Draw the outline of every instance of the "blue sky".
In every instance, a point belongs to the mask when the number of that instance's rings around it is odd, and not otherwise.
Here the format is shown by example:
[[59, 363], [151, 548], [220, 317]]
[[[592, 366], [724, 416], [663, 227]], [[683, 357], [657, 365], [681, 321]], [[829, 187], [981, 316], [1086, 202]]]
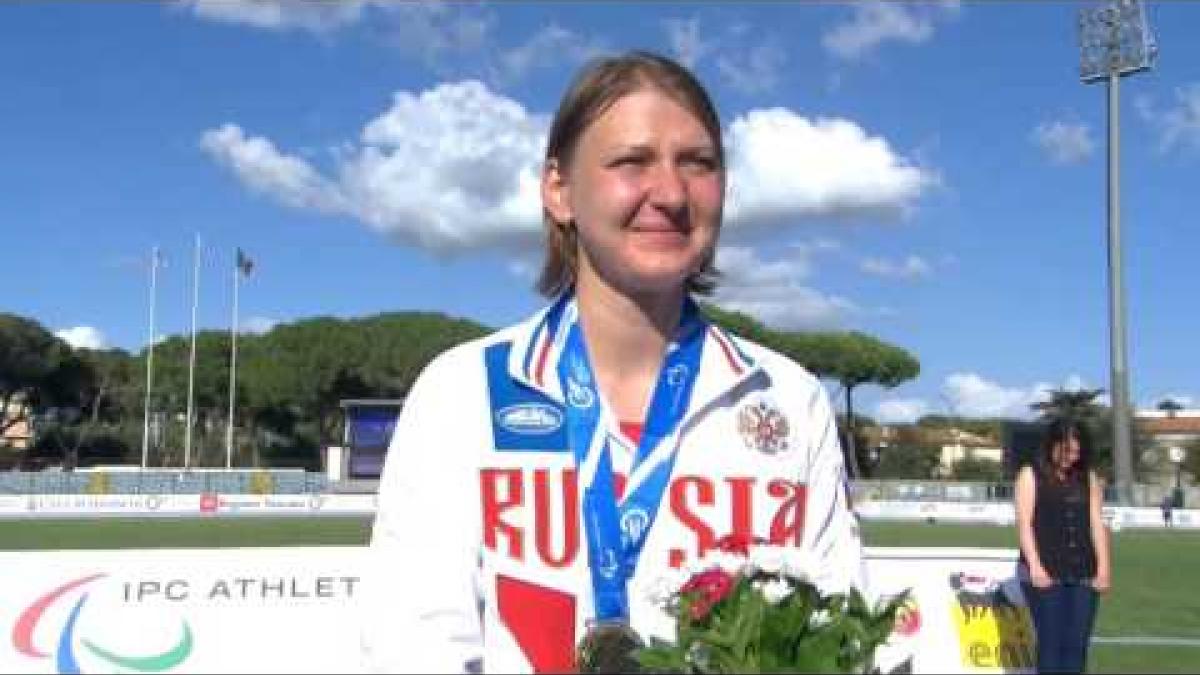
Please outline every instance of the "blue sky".
[[[189, 330], [192, 239], [203, 238], [199, 316], [201, 328], [230, 327], [234, 249], [241, 246], [256, 262], [255, 274], [241, 287], [241, 323], [255, 330], [315, 315], [350, 317], [410, 309], [435, 310], [497, 326], [517, 321], [540, 304], [530, 285], [539, 261], [539, 213], [534, 182], [547, 120], [572, 72], [590, 55], [633, 48], [660, 50], [691, 64], [719, 103], [731, 156], [731, 198], [718, 262], [727, 276], [718, 300], [783, 328], [857, 329], [905, 347], [923, 364], [920, 378], [889, 391], [865, 386], [857, 395], [861, 410], [891, 422], [926, 414], [1020, 415], [1050, 387], [1108, 387], [1104, 87], [1078, 81], [1077, 3], [560, 3], [295, 3], [193, 0], [173, 3], [3, 3], [0, 9], [0, 233], [6, 245], [4, 310], [32, 317], [78, 344], [140, 350], [149, 338], [149, 250], [161, 245], [169, 265], [159, 274], [158, 331], [174, 335]], [[1200, 406], [1196, 261], [1200, 246], [1193, 205], [1200, 165], [1200, 4], [1158, 2], [1146, 10], [1161, 52], [1155, 70], [1122, 80], [1122, 186], [1130, 377], [1134, 401], [1146, 408], [1167, 397]]]

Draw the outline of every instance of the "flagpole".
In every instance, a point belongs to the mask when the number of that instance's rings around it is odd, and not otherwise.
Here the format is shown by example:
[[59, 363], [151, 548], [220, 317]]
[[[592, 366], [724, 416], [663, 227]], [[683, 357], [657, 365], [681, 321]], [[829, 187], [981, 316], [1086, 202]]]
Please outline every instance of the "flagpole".
[[233, 312], [231, 336], [230, 376], [229, 395], [229, 410], [226, 443], [226, 468], [231, 470], [234, 433], [236, 388], [237, 342], [239, 311], [239, 289], [241, 272], [240, 259], [235, 262], [233, 269]]
[[144, 410], [144, 423], [142, 444], [141, 469], [145, 470], [148, 466], [148, 455], [150, 427], [153, 352], [156, 339], [156, 327], [155, 322], [157, 274], [160, 255], [159, 246], [154, 246], [152, 252], [150, 293], [151, 297], [150, 306], [150, 333], [147, 351], [145, 401]]
[[190, 469], [194, 412], [194, 389], [196, 354], [196, 320], [198, 301], [199, 265], [201, 244], [199, 235], [197, 232], [195, 242], [193, 280], [193, 293], [191, 335], [191, 347], [189, 365], [188, 396], [187, 411], [187, 426], [185, 434], [184, 470]]

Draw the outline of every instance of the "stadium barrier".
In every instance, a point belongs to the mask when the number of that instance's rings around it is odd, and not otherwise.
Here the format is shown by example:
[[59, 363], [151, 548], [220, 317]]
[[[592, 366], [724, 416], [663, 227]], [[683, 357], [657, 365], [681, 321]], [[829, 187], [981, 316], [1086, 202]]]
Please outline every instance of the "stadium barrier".
[[[856, 479], [852, 481], [852, 490], [856, 501], [867, 500], [935, 502], [1013, 502], [1013, 482], [969, 482], [948, 480]], [[1174, 491], [1172, 485], [1159, 483], [1133, 483], [1132, 488], [1132, 506], [1156, 507], [1162, 503], [1163, 497]], [[1185, 486], [1181, 488], [1184, 506], [1200, 503], [1200, 486]], [[1105, 489], [1105, 504], [1115, 506], [1117, 499], [1115, 486], [1109, 482]]]
[[[891, 501], [870, 500], [856, 502], [853, 507], [860, 517], [870, 520], [926, 521], [972, 523], [1011, 526], [1015, 523], [1015, 507], [1010, 503], [987, 502], [983, 503], [912, 501]], [[1102, 512], [1105, 521], [1112, 529], [1135, 528], [1139, 529], [1172, 527], [1182, 529], [1200, 529], [1200, 509], [1174, 509], [1171, 514], [1171, 523], [1166, 522], [1160, 508], [1104, 506]]]
[[[192, 517], [297, 516], [374, 516], [378, 495], [369, 493], [225, 494], [207, 492], [196, 494], [56, 494], [0, 495], [0, 520], [32, 518], [149, 517]], [[1010, 503], [988, 502], [978, 503], [950, 502], [866, 500], [854, 503], [854, 510], [865, 520], [952, 522], [1012, 526], [1015, 521], [1015, 511]], [[1200, 509], [1174, 509], [1169, 525], [1158, 508], [1104, 506], [1103, 512], [1106, 522], [1115, 530], [1126, 528], [1157, 528], [1200, 529]]]
[[141, 470], [136, 467], [115, 466], [81, 469], [76, 471], [0, 472], [0, 494], [147, 494], [154, 495], [213, 493], [232, 494], [288, 494], [325, 492], [330, 486], [326, 474], [293, 469], [192, 469], [153, 469]]
[[325, 515], [373, 517], [378, 496], [371, 494], [233, 494], [201, 493], [197, 494], [108, 494], [104, 495], [70, 494], [0, 495], [0, 519], [123, 517], [174, 517], [307, 516]]
[[[0, 635], [0, 673], [180, 672], [224, 673], [365, 673], [360, 637], [365, 615], [357, 610], [366, 563], [363, 547], [293, 547], [289, 548], [0, 552]], [[911, 658], [912, 672], [1028, 672], [1033, 660], [1032, 633], [1019, 584], [1014, 577], [1016, 551], [987, 549], [868, 548], [867, 572], [875, 592], [889, 596], [912, 588], [912, 597], [900, 616], [893, 639], [878, 656], [885, 672]]]

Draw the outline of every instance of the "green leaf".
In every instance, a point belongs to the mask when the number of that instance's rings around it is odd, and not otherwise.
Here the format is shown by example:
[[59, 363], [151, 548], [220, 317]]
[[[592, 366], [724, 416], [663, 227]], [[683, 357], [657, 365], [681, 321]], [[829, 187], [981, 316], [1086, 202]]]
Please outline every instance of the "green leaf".
[[[867, 672], [872, 666], [875, 652], [887, 639], [894, 628], [896, 615], [910, 596], [907, 592], [870, 606], [864, 596], [856, 590], [843, 594], [822, 595], [812, 583], [790, 581], [793, 592], [777, 604], [770, 604], [749, 578], [740, 578], [727, 596], [698, 621], [689, 615], [696, 598], [683, 597], [670, 609], [678, 618], [675, 644], [652, 639], [649, 646], [637, 653], [638, 662], [646, 671], [661, 672], [711, 673], [741, 672], [758, 673], [790, 672]], [[811, 625], [816, 612], [822, 612], [822, 626]], [[766, 581], [777, 577], [760, 573], [755, 579]]]

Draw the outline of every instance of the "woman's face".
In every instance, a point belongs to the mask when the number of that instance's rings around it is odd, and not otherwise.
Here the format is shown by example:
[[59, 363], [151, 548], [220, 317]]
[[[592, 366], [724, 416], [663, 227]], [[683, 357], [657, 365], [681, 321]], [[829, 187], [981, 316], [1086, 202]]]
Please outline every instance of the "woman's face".
[[581, 134], [568, 167], [548, 165], [542, 192], [547, 209], [559, 223], [574, 221], [579, 236], [577, 281], [582, 286], [598, 281], [633, 295], [680, 292], [687, 278], [699, 269], [715, 245], [720, 224], [724, 192], [724, 176], [716, 144], [698, 118], [660, 90], [647, 86], [617, 100]]
[[1079, 460], [1080, 454], [1080, 448], [1078, 439], [1075, 434], [1069, 434], [1067, 438], [1056, 443], [1052, 449], [1052, 460], [1055, 467], [1064, 470], [1070, 469]]

